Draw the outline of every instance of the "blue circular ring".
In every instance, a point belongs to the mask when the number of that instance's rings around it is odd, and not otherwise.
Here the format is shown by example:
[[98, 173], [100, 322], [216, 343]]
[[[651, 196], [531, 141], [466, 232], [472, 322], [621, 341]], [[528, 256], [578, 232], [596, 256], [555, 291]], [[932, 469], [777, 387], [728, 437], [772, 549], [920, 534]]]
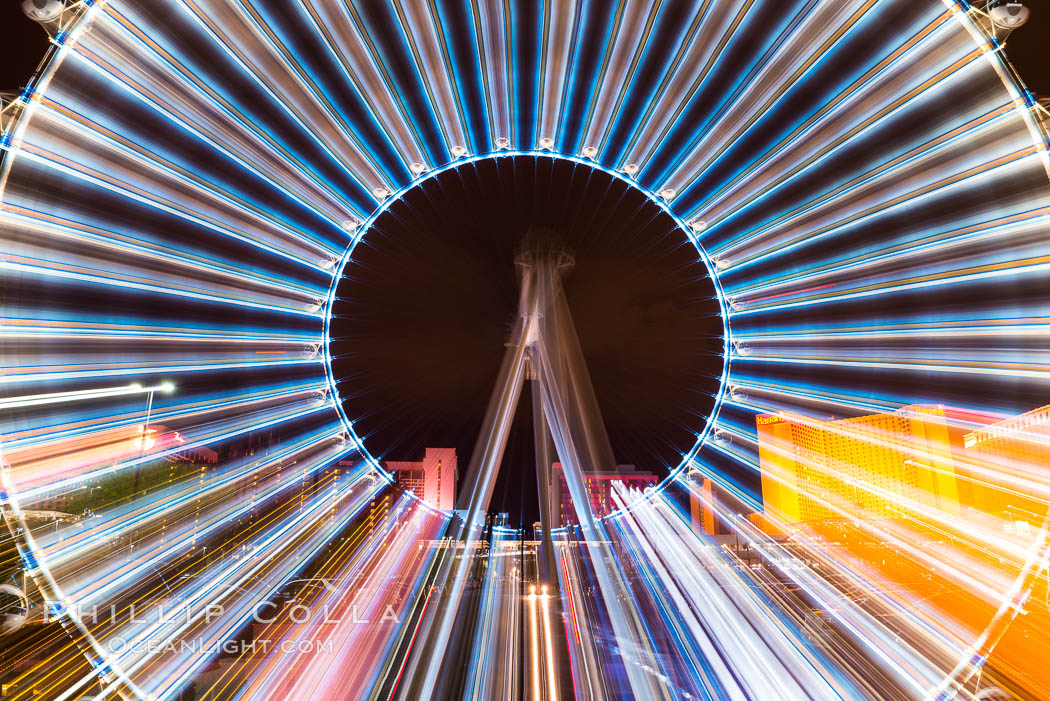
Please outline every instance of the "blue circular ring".
[[712, 411], [692, 448], [684, 454], [682, 459], [655, 488], [640, 499], [602, 518], [610, 518], [630, 509], [666, 487], [696, 456], [716, 422], [725, 396], [731, 361], [731, 330], [727, 304], [717, 271], [704, 247], [689, 226], [656, 194], [625, 174], [589, 159], [547, 151], [500, 150], [491, 153], [461, 158], [434, 169], [426, 171], [383, 200], [364, 222], [360, 223], [334, 271], [327, 297], [324, 321], [324, 352], [326, 376], [331, 396], [351, 441], [355, 445], [369, 465], [390, 482], [394, 479], [367, 449], [353, 427], [353, 423], [344, 410], [332, 367], [331, 338], [331, 322], [338, 284], [357, 244], [378, 218], [409, 191], [430, 179], [450, 170], [485, 160], [522, 156], [567, 161], [586, 166], [605, 173], [642, 193], [672, 219], [694, 245], [714, 286], [722, 323], [723, 349], [723, 365]]

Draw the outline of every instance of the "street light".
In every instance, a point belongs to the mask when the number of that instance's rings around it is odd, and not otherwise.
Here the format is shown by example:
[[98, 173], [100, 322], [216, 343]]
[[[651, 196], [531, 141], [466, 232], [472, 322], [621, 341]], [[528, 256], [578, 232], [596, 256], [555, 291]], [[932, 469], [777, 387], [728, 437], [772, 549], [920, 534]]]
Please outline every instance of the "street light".
[[137, 494], [139, 489], [142, 465], [142, 460], [147, 444], [154, 394], [157, 390], [169, 394], [174, 391], [175, 387], [173, 383], [169, 381], [165, 381], [158, 386], [141, 388], [148, 393], [144, 423], [142, 429], [142, 433], [139, 446], [140, 450], [139, 460], [135, 470], [135, 477], [133, 487], [133, 494]]

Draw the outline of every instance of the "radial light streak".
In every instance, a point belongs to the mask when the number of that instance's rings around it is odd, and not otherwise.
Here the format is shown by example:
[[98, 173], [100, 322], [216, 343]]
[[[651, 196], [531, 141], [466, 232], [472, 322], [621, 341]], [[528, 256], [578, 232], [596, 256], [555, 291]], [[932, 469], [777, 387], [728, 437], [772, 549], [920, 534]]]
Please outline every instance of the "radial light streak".
[[[737, 211], [762, 198], [799, 176], [842, 148], [872, 132], [879, 124], [906, 110], [913, 102], [928, 98], [928, 90], [940, 81], [957, 78], [957, 74], [975, 62], [976, 54], [970, 42], [952, 36], [950, 20], [941, 14], [931, 23], [920, 28], [910, 40], [837, 95], [818, 113], [814, 115], [747, 169], [720, 188], [718, 192], [695, 208], [694, 212], [716, 221], [727, 216], [726, 203], [733, 202]], [[881, 106], [872, 114], [858, 109], [864, 100], [877, 98]], [[820, 140], [822, 132], [842, 135], [830, 142]], [[915, 71], [931, 76], [915, 87]], [[934, 138], [935, 143], [952, 138], [950, 133]]]
[[[710, 555], [711, 550], [681, 523], [680, 518], [666, 501], [657, 500], [626, 513], [622, 520], [614, 521], [620, 529], [623, 522], [630, 528], [652, 565], [657, 568], [663, 583], [654, 588], [670, 593], [676, 600], [675, 610], [693, 631], [692, 642], [708, 641], [702, 656], [709, 665], [720, 659], [733, 659], [745, 656], [761, 668], [763, 673], [739, 679], [726, 666], [717, 671], [719, 686], [716, 693], [736, 698], [777, 698], [779, 694], [791, 697], [849, 698], [851, 689], [834, 689], [829, 683], [827, 663], [822, 669], [814, 664], [815, 657], [798, 638], [792, 640], [786, 636], [776, 617], [744, 583], [722, 575], [723, 569]], [[637, 498], [616, 490], [615, 499], [621, 507]], [[655, 547], [663, 551], [658, 556]], [[661, 564], [664, 558], [670, 565]]]
[[[968, 591], [981, 594], [990, 602], [996, 603], [1001, 592], [1009, 587], [1012, 580], [983, 568], [960, 550], [953, 551], [951, 560], [944, 560], [945, 553], [934, 552], [910, 543], [916, 536], [908, 522], [929, 527], [923, 520], [933, 520], [938, 528], [950, 529], [954, 538], [965, 543], [968, 538], [975, 538], [984, 544], [997, 550], [996, 556], [1001, 562], [1003, 556], [1024, 560], [1029, 549], [1023, 541], [1011, 542], [999, 536], [1000, 531], [984, 528], [976, 518], [965, 519], [929, 505], [934, 495], [922, 494], [919, 499], [900, 494], [900, 485], [892, 485], [888, 488], [818, 464], [811, 463], [806, 467], [829, 479], [842, 481], [871, 496], [893, 504], [890, 508], [907, 517], [900, 525], [892, 520], [870, 530], [882, 540], [890, 542], [930, 568], [949, 573], [949, 577], [963, 584]], [[848, 501], [833, 494], [825, 495], [819, 492], [819, 482], [810, 488], [809, 496], [832, 509], [844, 518], [857, 519]], [[879, 435], [878, 431], [852, 431], [847, 428], [829, 430], [875, 446], [894, 447], [892, 437]], [[933, 463], [941, 461], [948, 456], [931, 453], [917, 453], [915, 458]], [[788, 455], [784, 447], [774, 445], [766, 448]], [[1041, 489], [1050, 498], [1050, 483]], [[1038, 485], [1029, 482], [1029, 489], [1036, 489]], [[1043, 499], [1043, 505], [1050, 505], [1050, 501]]]
[[180, 203], [167, 201], [144, 189], [128, 187], [103, 172], [86, 167], [71, 167], [66, 157], [37, 150], [25, 143], [15, 144], [27, 159], [37, 162], [108, 191], [153, 207], [214, 231], [222, 235], [252, 244], [264, 250], [300, 264], [320, 270], [329, 269], [334, 262], [332, 258], [306, 258], [301, 255], [261, 241], [251, 235], [230, 227], [223, 222], [210, 216], [208, 212], [189, 208]]
[[628, 149], [618, 165], [623, 168], [632, 163], [636, 168], [650, 160], [663, 141], [677, 124], [680, 117], [725, 53], [725, 49], [741, 26], [750, 10], [756, 4], [756, 0], [732, 0], [728, 2], [714, 2], [703, 16], [706, 21], [693, 23], [694, 31], [686, 37], [664, 75], [662, 83], [630, 137]]
[[[127, 588], [132, 580], [145, 574], [153, 567], [152, 562], [191, 545], [199, 538], [205, 538], [214, 531], [225, 526], [252, 508], [252, 502], [229, 506], [224, 510], [213, 509], [196, 517], [192, 527], [169, 533], [163, 531], [155, 542], [140, 543], [140, 548], [133, 552], [134, 558], [122, 563], [119, 569], [109, 571], [97, 569], [77, 573], [77, 577], [82, 583], [79, 589], [71, 587], [68, 593], [72, 600], [86, 606], [92, 606]], [[324, 468], [349, 451], [344, 448], [335, 448], [329, 443], [327, 451], [306, 462], [288, 477], [266, 481], [261, 480], [255, 495], [261, 502], [265, 502], [315, 472]]]
[[80, 166], [78, 173], [112, 185], [130, 193], [148, 196], [173, 208], [180, 207], [175, 203], [187, 202], [196, 213], [209, 213], [210, 219], [232, 228], [241, 220], [262, 231], [266, 240], [276, 247], [289, 240], [323, 258], [331, 259], [338, 258], [339, 250], [307, 232], [297, 229], [234, 193], [226, 191], [137, 144], [124, 140], [93, 122], [41, 97], [41, 108], [36, 110], [39, 129], [35, 130], [32, 142], [28, 137], [17, 143], [18, 147], [47, 161], [67, 165], [73, 163], [98, 165], [92, 169]]
[[[252, 391], [239, 394], [210, 395], [189, 403], [178, 405], [173, 404], [160, 409], [154, 407], [152, 414], [153, 422], [180, 425], [193, 425], [194, 420], [204, 424], [212, 424], [223, 412], [238, 413], [252, 413], [263, 405], [278, 403], [294, 398], [298, 401], [325, 396], [329, 388], [322, 382], [314, 382], [291, 386], [257, 387]], [[5, 448], [11, 456], [16, 450], [29, 449], [42, 449], [40, 454], [29, 453], [18, 457], [16, 462], [40, 457], [47, 450], [60, 446], [61, 442], [93, 435], [97, 432], [115, 428], [130, 428], [142, 424], [143, 416], [141, 405], [130, 410], [126, 405], [122, 405], [125, 414], [111, 414], [74, 422], [37, 427], [19, 432], [5, 433], [9, 438], [5, 443]]]
[[[492, 698], [512, 698], [517, 694], [519, 670], [520, 609], [519, 602], [523, 574], [517, 565], [519, 541], [503, 532], [494, 530], [491, 538], [478, 620], [474, 636], [466, 690], [463, 700], [479, 701]], [[552, 648], [548, 653], [551, 664], [555, 653]]]
[[[176, 249], [160, 247], [114, 231], [110, 231], [5, 203], [3, 207], [3, 221], [10, 225], [16, 224], [22, 228], [36, 232], [39, 236], [73, 240], [120, 252], [126, 255], [130, 253], [139, 258], [137, 267], [156, 266], [162, 261], [167, 265], [174, 265], [192, 272], [197, 277], [202, 278], [201, 283], [213, 289], [222, 289], [222, 284], [205, 276], [215, 276], [225, 279], [226, 286], [235, 289], [252, 286], [261, 287], [275, 297], [286, 299], [306, 297], [316, 305], [316, 298], [324, 296], [325, 290], [314, 287], [303, 286], [284, 279], [268, 278], [257, 273], [250, 275], [247, 269], [180, 252]], [[230, 284], [233, 280], [240, 284]]]
[[[300, 566], [297, 557], [277, 558], [281, 551], [300, 549], [303, 558], [322, 549], [343, 520], [366, 505], [379, 486], [353, 495], [346, 490], [331, 490], [299, 515], [285, 520], [264, 539], [250, 544], [259, 554], [210, 575], [211, 585], [196, 592], [171, 610], [172, 617], [188, 611], [197, 624], [205, 624], [198, 634], [206, 643], [225, 639], [249, 617], [255, 605], [295, 573]], [[178, 688], [207, 658], [198, 654], [190, 659], [175, 658], [165, 662], [164, 668], [150, 670], [149, 683], [162, 694]], [[230, 606], [223, 606], [222, 616], [212, 616], [216, 620], [208, 627], [207, 613], [210, 602], [223, 600], [231, 588], [246, 583], [256, 569], [274, 565], [278, 572], [271, 572], [261, 591], [246, 590], [236, 601], [236, 607], [231, 613]], [[113, 661], [132, 671], [148, 663], [155, 668], [161, 660], [151, 660], [146, 656], [117, 655]], [[159, 621], [152, 624], [153, 635], [163, 630], [165, 637], [180, 636], [180, 628], [167, 625], [162, 628]], [[151, 627], [136, 634], [137, 639], [147, 638]], [[296, 533], [294, 538], [282, 537]]]
[[453, 70], [448, 61], [448, 51], [443, 42], [440, 24], [431, 11], [432, 4], [398, 0], [393, 0], [393, 7], [409, 52], [413, 59], [418, 76], [442, 131], [448, 153], [456, 157], [455, 148], [471, 149], [475, 146], [469, 139], [460, 96], [456, 89]]
[[[860, 644], [880, 658], [901, 682], [914, 693], [926, 690], [942, 673], [914, 649], [905, 648], [900, 642], [899, 637], [859, 607], [835, 607], [830, 603], [838, 598], [835, 590], [807, 568], [785, 570], [784, 564], [796, 560], [783, 547], [760, 535], [752, 525], [717, 504], [707, 502], [718, 515], [775, 569], [779, 570], [792, 579], [827, 610], [842, 622], [846, 631], [857, 639]], [[685, 485], [696, 495], [695, 486]]]
[[0, 334], [5, 338], [50, 338], [66, 340], [92, 338], [127, 341], [136, 340], [161, 340], [179, 342], [213, 341], [219, 343], [274, 344], [285, 345], [289, 344], [320, 345], [324, 340], [318, 336], [283, 334], [278, 332], [252, 331], [238, 328], [222, 329], [187, 328], [96, 322], [70, 321], [55, 323], [49, 323], [41, 319], [28, 320], [0, 320]]
[[516, 141], [513, 121], [511, 117], [512, 106], [511, 91], [512, 76], [509, 69], [510, 39], [507, 20], [502, 4], [497, 0], [481, 0], [472, 7], [475, 15], [477, 49], [480, 59], [480, 66], [484, 81], [487, 110], [486, 116], [493, 145], [497, 148], [514, 146], [521, 149], [521, 144]]
[[612, 122], [620, 114], [630, 86], [648, 47], [662, 4], [662, 0], [642, 0], [627, 4], [620, 14], [618, 25], [614, 31], [615, 38], [609, 48], [609, 54], [603, 63], [602, 72], [598, 77], [599, 87], [588, 110], [583, 133], [582, 148], [595, 148], [599, 153], [609, 135]]
[[190, 0], [179, 0], [181, 4], [205, 32], [225, 50], [242, 70], [268, 94], [274, 97], [276, 102], [343, 171], [368, 191], [387, 182], [387, 178], [381, 175], [369, 152], [365, 151], [324, 98], [301, 72], [301, 66], [282, 49], [244, 6], [238, 3], [227, 12], [226, 7], [207, 2], [199, 4]]
[[[239, 112], [231, 102], [195, 76], [191, 69], [176, 62], [173, 56], [107, 3], [105, 16], [92, 27], [93, 31], [73, 45], [72, 53], [101, 78], [114, 84], [177, 125], [265, 180], [276, 180], [278, 187], [313, 205], [322, 207], [333, 221], [337, 221], [354, 207], [313, 170], [294, 157], [291, 151], [255, 125], [251, 118]], [[121, 58], [132, 55], [154, 57], [142, 65]], [[102, 57], [112, 55], [117, 65]]]
[[568, 79], [570, 62], [574, 54], [578, 3], [564, 2], [560, 3], [545, 3], [543, 7], [540, 70], [537, 77], [540, 84], [537, 90], [538, 105], [536, 131], [539, 148], [552, 149], [557, 143], [566, 87], [564, 81]]
[[[351, 690], [357, 695], [365, 695], [372, 688], [374, 669], [359, 664], [359, 656], [365, 650], [381, 655], [407, 616], [407, 610], [414, 600], [412, 596], [400, 597], [398, 590], [399, 581], [419, 582], [430, 554], [427, 542], [436, 536], [444, 522], [440, 516], [405, 496], [395, 505], [380, 528], [353, 550], [353, 555], [333, 562], [333, 570], [326, 575], [324, 588], [310, 602], [311, 613], [319, 608], [325, 612], [324, 618], [313, 616], [307, 621], [286, 626], [280, 638], [301, 645], [304, 640], [329, 645], [334, 652], [313, 656], [286, 656], [275, 660], [257, 674], [251, 684], [239, 691], [238, 696], [248, 698], [283, 698], [313, 693], [333, 695]], [[408, 588], [418, 592], [418, 585]]]
[[342, 74], [353, 86], [359, 98], [366, 101], [376, 118], [375, 123], [386, 132], [389, 139], [396, 145], [405, 165], [413, 163], [427, 163], [427, 157], [419, 143], [420, 139], [409, 119], [403, 104], [384, 76], [380, 63], [371, 51], [365, 34], [358, 25], [350, 8], [342, 4], [336, 9], [326, 5], [316, 6], [303, 0], [297, 0], [302, 11], [309, 16], [313, 27], [329, 50], [339, 63]]
[[[889, 502], [899, 504], [898, 512], [906, 518], [901, 521], [869, 521], [856, 515], [856, 506], [845, 506], [831, 494], [817, 493], [819, 480], [808, 490], [808, 497], [845, 516], [845, 522], [871, 532], [872, 540], [893, 543], [896, 551], [916, 562], [924, 562], [924, 569], [936, 573], [937, 581], [949, 582], [954, 579], [963, 582], [965, 593], [985, 592], [985, 600], [976, 609], [991, 615], [1005, 591], [1012, 601], [1024, 581], [1024, 590], [1030, 592], [1033, 582], [1046, 578], [1031, 569], [1032, 557], [1045, 549], [1045, 530], [1030, 543], [1019, 538], [1012, 542], [996, 534], [1001, 521], [970, 513], [965, 521], [948, 513], [933, 509], [905, 497], [840, 474], [832, 479], [846, 479], [857, 488], [879, 494]], [[973, 604], [943, 610], [943, 604], [931, 606], [913, 595], [902, 598], [901, 603], [910, 610], [918, 610], [937, 627], [947, 629], [952, 637], [964, 643], [973, 634], [973, 627], [982, 625], [980, 615], [973, 610], [961, 613]], [[856, 582], [865, 577], [889, 587], [893, 580], [886, 580], [877, 563], [869, 566], [866, 575], [860, 572], [864, 566], [849, 564], [853, 558], [843, 558], [840, 565], [826, 554], [827, 547], [815, 543], [812, 553], [833, 567], [846, 566]], [[763, 470], [763, 479], [782, 481], [782, 476]], [[929, 542], [931, 534], [949, 537], [948, 543]], [[1045, 515], [1035, 514], [1036, 518], [1045, 520], [1047, 500], [1043, 499], [1040, 508]], [[931, 516], [939, 523], [935, 527], [921, 520]], [[1037, 612], [1036, 625], [1041, 625], [1042, 611]], [[812, 469], [827, 471], [827, 467], [813, 464]], [[965, 572], [954, 565], [956, 561], [969, 569]], [[973, 579], [968, 572], [979, 573], [980, 579]], [[784, 481], [784, 489], [796, 489]], [[974, 535], [980, 540], [980, 544], [971, 542]], [[781, 448], [767, 445], [762, 450]], [[1035, 483], [1030, 481], [1028, 489], [1034, 488]], [[996, 551], [991, 553], [985, 543]], [[936, 455], [926, 459], [936, 461]], [[990, 589], [986, 583], [996, 584]]]
[[[10, 468], [12, 484], [19, 490], [20, 498], [30, 502], [59, 490], [72, 488], [85, 481], [105, 477], [151, 461], [198, 447], [204, 447], [211, 443], [283, 423], [331, 408], [330, 402], [313, 399], [284, 407], [241, 415], [198, 429], [174, 445], [146, 454], [129, 438], [119, 439], [115, 442], [109, 437], [93, 436], [94, 440], [103, 439], [102, 445], [88, 444], [88, 448], [79, 450], [68, 455], [61, 454], [28, 461], [15, 468]], [[115, 459], [119, 461], [115, 464], [110, 463]]]
[[[748, 79], [735, 94], [732, 107], [721, 113], [715, 123], [709, 126], [662, 185], [681, 193], [724, 151], [789, 92], [792, 85], [801, 79], [857, 25], [862, 23], [876, 3], [872, 0], [845, 5], [833, 5], [810, 3], [803, 5], [785, 33], [778, 36], [773, 46], [749, 72]], [[816, 49], [801, 50], [800, 43]]]
[[[94, 517], [77, 533], [56, 532], [35, 537], [38, 548], [52, 568], [60, 567], [73, 558], [84, 557], [93, 549], [103, 547], [108, 542], [142, 526], [162, 519], [175, 524], [163, 530], [165, 542], [178, 542], [178, 534], [186, 527], [175, 522], [190, 506], [195, 512], [191, 528], [193, 540], [204, 537], [207, 530], [200, 517], [202, 503], [218, 502], [229, 490], [246, 481], [253, 481], [252, 492], [255, 499], [264, 500], [272, 489], [272, 494], [293, 487], [296, 481], [328, 465], [330, 461], [318, 460], [310, 455], [319, 446], [330, 446], [343, 441], [337, 428], [309, 435], [289, 446], [284, 446], [260, 460], [247, 460], [226, 467], [198, 483], [182, 483], [154, 491], [150, 503], [110, 507]], [[223, 506], [224, 511], [214, 519], [216, 524], [235, 518], [253, 505], [234, 503]], [[284, 460], [302, 464], [304, 469], [298, 469], [283, 481], [273, 480]]]

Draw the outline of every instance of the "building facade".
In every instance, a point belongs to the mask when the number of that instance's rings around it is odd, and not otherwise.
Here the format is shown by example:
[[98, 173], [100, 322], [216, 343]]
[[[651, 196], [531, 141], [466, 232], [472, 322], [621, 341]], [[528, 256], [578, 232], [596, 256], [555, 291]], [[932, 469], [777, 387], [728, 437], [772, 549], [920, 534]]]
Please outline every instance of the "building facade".
[[820, 420], [786, 411], [756, 417], [762, 490], [765, 514], [790, 524], [836, 518], [902, 518], [914, 516], [924, 505], [957, 514], [961, 507], [954, 459], [952, 430], [943, 405], [911, 405], [893, 412], [836, 420]]
[[718, 491], [710, 477], [704, 477], [700, 483], [699, 494], [691, 490], [689, 492], [691, 524], [695, 532], [707, 535], [726, 535], [732, 532], [719, 516], [714, 507], [720, 500]]
[[[660, 480], [654, 474], [637, 470], [634, 465], [618, 465], [616, 472], [602, 473], [584, 473], [584, 479], [592, 513], [597, 517], [602, 517], [614, 511], [613, 486], [615, 482], [622, 482], [629, 488], [643, 489], [656, 484]], [[561, 525], [575, 525], [579, 523], [561, 463], [556, 461], [552, 466], [553, 474], [552, 482], [555, 492], [552, 496], [551, 503], [555, 511], [554, 520]]]
[[911, 405], [893, 412], [838, 420], [821, 420], [788, 412], [760, 415], [756, 418], [764, 513], [754, 521], [763, 523], [764, 530], [777, 532], [769, 516], [790, 524], [837, 518], [922, 518], [919, 512], [927, 506], [952, 515], [976, 510], [1008, 524], [1040, 523], [1047, 514], [1046, 501], [1024, 491], [1035, 481], [1050, 482], [1046, 477], [1050, 461], [1050, 404], [1008, 419], [941, 405]]
[[1014, 523], [1040, 523], [1047, 514], [1047, 504], [1026, 491], [1031, 482], [1050, 482], [1047, 475], [1050, 464], [1050, 404], [1014, 417], [999, 421], [965, 434], [962, 439], [967, 459], [959, 471], [967, 476], [965, 488], [971, 507]]
[[455, 503], [458, 474], [458, 463], [455, 448], [426, 448], [423, 459], [417, 462], [397, 461], [389, 461], [384, 464], [385, 468], [394, 475], [397, 484], [407, 491], [411, 491], [425, 503], [439, 509], [449, 511], [455, 509]]

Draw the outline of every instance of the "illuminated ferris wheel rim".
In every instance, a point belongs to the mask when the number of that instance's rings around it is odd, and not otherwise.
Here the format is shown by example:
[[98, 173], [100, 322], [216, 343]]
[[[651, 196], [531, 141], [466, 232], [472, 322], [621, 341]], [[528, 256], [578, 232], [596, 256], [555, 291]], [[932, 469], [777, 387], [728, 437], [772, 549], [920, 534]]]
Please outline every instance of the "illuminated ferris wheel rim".
[[[569, 162], [604, 173], [642, 194], [654, 205], [673, 220], [680, 231], [693, 245], [704, 268], [715, 289], [722, 329], [722, 366], [711, 412], [700, 431], [696, 435], [696, 440], [680, 461], [658, 485], [646, 491], [650, 493], [664, 490], [681, 473], [687, 469], [716, 423], [719, 411], [726, 391], [731, 355], [730, 319], [724, 293], [710, 257], [691, 227], [668, 205], [665, 199], [626, 174], [585, 157], [542, 150], [525, 151], [508, 149], [502, 149], [488, 154], [465, 156], [437, 168], [420, 173], [417, 177], [386, 197], [364, 222], [354, 222], [354, 236], [335, 268], [326, 303], [324, 326], [325, 369], [329, 387], [342, 420], [352, 440], [370, 465], [391, 482], [393, 477], [368, 450], [353, 427], [353, 422], [346, 413], [338, 388], [338, 381], [332, 369], [331, 336], [331, 324], [338, 286], [347, 266], [352, 263], [353, 251], [379, 217], [415, 188], [444, 173], [479, 162], [522, 157]], [[625, 509], [617, 509], [601, 518], [614, 518], [645, 499], [627, 505]]]
[[[690, 464], [708, 440], [718, 419], [728, 387], [732, 384], [731, 368], [733, 361], [732, 310], [727, 301], [719, 270], [689, 223], [698, 219], [698, 211], [680, 213], [674, 206], [674, 191], [644, 184], [620, 167], [608, 166], [589, 156], [563, 152], [545, 144], [530, 150], [501, 147], [491, 153], [454, 155], [451, 161], [433, 168], [425, 166], [418, 171], [411, 167], [414, 177], [390, 192], [385, 192], [363, 222], [351, 217], [353, 236], [333, 269], [322, 322], [323, 332], [324, 373], [338, 413], [351, 441], [360, 451], [366, 462], [391, 483], [394, 478], [368, 450], [354, 429], [352, 420], [346, 415], [332, 368], [330, 325], [336, 289], [356, 245], [380, 215], [412, 189], [445, 172], [480, 161], [512, 157], [531, 157], [568, 161], [603, 172], [640, 192], [670, 217], [693, 244], [715, 288], [723, 330], [723, 348], [722, 369], [713, 407], [694, 444], [651, 492], [661, 491], [688, 469]], [[1047, 174], [1050, 179], [1050, 133], [1031, 113], [1035, 100], [1002, 52], [1003, 45], [979, 26], [971, 11], [976, 8], [963, 0], [941, 0], [976, 43], [1012, 98], [1015, 110], [1025, 121]], [[23, 108], [7, 138], [16, 141], [27, 127], [38, 105], [29, 95], [46, 93], [47, 87], [67, 56], [68, 46], [76, 42], [80, 34], [88, 30], [96, 16], [110, 0], [81, 0], [76, 18], [56, 34], [38, 69], [20, 97]], [[19, 150], [5, 148], [0, 164], [0, 198], [2, 202], [11, 169]], [[617, 516], [619, 510], [607, 516]]]
[[1026, 123], [1049, 179], [1050, 177], [1050, 129], [1033, 116], [1032, 109], [1036, 103], [1031, 91], [1027, 89], [1021, 77], [1005, 56], [1003, 43], [994, 37], [989, 37], [977, 23], [972, 15], [959, 7], [972, 6], [965, 0], [941, 0], [947, 5], [952, 6], [953, 15], [965, 28], [995, 71], [1014, 101], [1014, 109]]
[[[331, 261], [339, 264], [331, 274], [323, 319], [323, 373], [333, 398], [332, 403], [355, 445], [377, 474], [391, 477], [366, 450], [356, 435], [335, 390], [335, 383], [331, 367], [329, 325], [335, 288], [356, 242], [383, 211], [419, 183], [462, 165], [486, 159], [513, 156], [565, 159], [601, 170], [641, 191], [667, 213], [694, 243], [717, 290], [723, 325], [723, 369], [717, 399], [710, 419], [689, 454], [654, 491], [664, 491], [672, 480], [679, 477], [707, 440], [726, 403], [735, 404], [734, 396], [726, 397], [727, 389], [733, 387], [732, 366], [736, 358], [733, 349], [731, 331], [734, 314], [726, 305], [720, 272], [684, 222], [692, 213], [681, 215], [658, 195], [660, 189], [653, 185], [651, 189], [615, 169], [575, 155], [543, 150], [508, 150], [461, 158], [433, 168], [397, 187], [395, 192], [371, 210], [360, 226], [360, 234], [348, 244], [341, 258]], [[1001, 53], [1001, 46], [988, 38], [964, 3], [945, 0], [944, 5], [950, 9], [955, 21], [960, 22], [995, 72], [1012, 101], [1012, 111], [1023, 120], [1045, 175], [1050, 175], [1050, 159], [1047, 152], [1047, 137], [1042, 125], [1032, 113], [1033, 100]], [[106, 2], [86, 3], [86, 10], [76, 23], [59, 35], [22, 101], [25, 106], [13, 130], [7, 133], [17, 140], [28, 127], [38, 106], [37, 101], [29, 98], [30, 94], [45, 94], [53, 77], [66, 57], [69, 43], [77, 40]], [[4, 148], [7, 152], [0, 167], [0, 200], [4, 199], [9, 174], [19, 155], [17, 148]], [[52, 579], [47, 560], [39, 562], [40, 575], [54, 583], [54, 591], [61, 592], [62, 583]], [[1004, 612], [1015, 616], [1020, 607], [1010, 608], [1004, 600]], [[84, 629], [83, 638], [97, 644], [91, 634]], [[115, 673], [124, 674], [120, 665], [114, 665]], [[17, 500], [17, 489], [8, 492]], [[626, 508], [644, 503], [644, 498]], [[720, 451], [731, 457], [731, 451]]]

